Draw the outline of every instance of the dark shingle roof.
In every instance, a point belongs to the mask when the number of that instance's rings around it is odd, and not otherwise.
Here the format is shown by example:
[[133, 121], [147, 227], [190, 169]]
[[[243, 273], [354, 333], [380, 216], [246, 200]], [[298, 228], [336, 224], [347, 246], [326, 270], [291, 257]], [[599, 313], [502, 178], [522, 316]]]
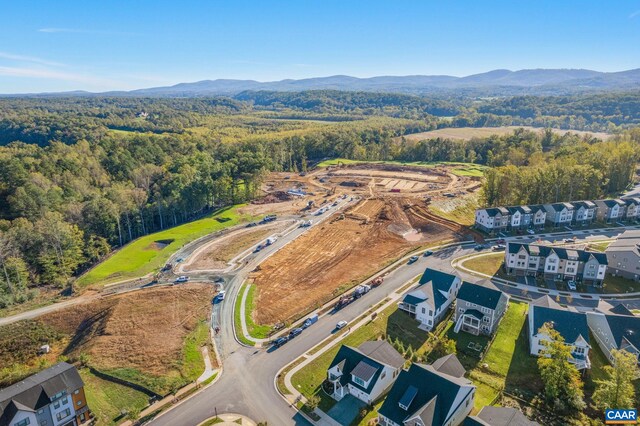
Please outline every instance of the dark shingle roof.
[[546, 211], [543, 205], [530, 205], [528, 206], [534, 214], [540, 211], [546, 212]]
[[600, 201], [604, 204], [609, 207], [614, 207], [612, 206], [618, 205], [622, 206], [625, 205], [624, 201], [620, 199], [608, 199], [604, 200], [597, 200]]
[[582, 262], [587, 262], [592, 258], [596, 259], [599, 264], [604, 265], [608, 264], [607, 258], [605, 253], [571, 249], [542, 245], [522, 243], [509, 242], [507, 249], [508, 253], [515, 254], [519, 252], [522, 247], [531, 255], [545, 257], [547, 257], [554, 253], [561, 259], [576, 259]]
[[450, 274], [437, 270], [427, 268], [421, 277], [419, 282], [420, 286], [417, 291], [411, 293], [416, 295], [420, 292], [425, 295], [430, 304], [436, 309], [443, 305], [448, 300], [442, 293], [448, 293], [453, 285], [457, 278], [455, 275]]
[[484, 286], [469, 283], [465, 281], [461, 286], [457, 298], [466, 301], [494, 310], [497, 306], [503, 293], [499, 290]]
[[411, 305], [416, 305], [426, 300], [427, 300], [427, 295], [423, 292], [419, 290], [410, 293], [404, 296], [403, 301], [403, 303]]
[[468, 309], [463, 313], [466, 315], [470, 315], [480, 320], [484, 317], [484, 314], [483, 314], [479, 311], [475, 309]]
[[562, 309], [554, 309], [541, 306], [530, 306], [529, 315], [533, 315], [533, 335], [537, 334], [539, 329], [547, 322], [551, 322], [554, 328], [564, 339], [568, 343], [574, 343], [580, 335], [589, 344], [589, 329], [587, 323], [586, 315], [583, 313], [574, 312]]
[[[345, 345], [341, 346], [329, 367], [332, 368], [341, 363], [342, 376], [340, 378], [340, 382], [342, 386], [350, 384], [364, 391], [368, 394], [371, 392], [376, 383], [379, 376], [383, 370], [383, 366], [374, 360], [367, 357], [358, 350]], [[377, 368], [369, 383], [369, 387], [365, 388], [356, 383], [351, 380], [351, 375], [362, 360], [366, 360], [371, 367]]]
[[0, 410], [2, 414], [0, 417], [0, 426], [4, 426], [10, 421], [9, 412], [20, 407], [26, 407], [29, 409], [36, 410], [46, 405], [50, 402], [50, 398], [59, 392], [64, 391], [71, 392], [84, 386], [81, 378], [75, 367], [65, 362], [62, 362], [29, 377], [20, 382], [1, 390], [0, 391]]
[[616, 344], [619, 348], [623, 338], [640, 350], [640, 317], [616, 315], [605, 315], [606, 319], [612, 332]]
[[575, 208], [574, 207], [571, 203], [565, 202], [561, 202], [559, 203], [555, 203], [551, 204], [552, 209], [559, 212], [566, 208], [568, 210], [572, 210]]
[[358, 348], [359, 351], [369, 357], [381, 363], [386, 364], [395, 368], [399, 368], [403, 366], [405, 361], [403, 356], [390, 344], [384, 340], [380, 340], [378, 341], [367, 341], [362, 343]]
[[499, 213], [504, 216], [509, 214], [509, 211], [504, 207], [496, 207], [492, 208], [489, 208], [485, 209], [487, 213], [490, 217], [494, 217], [495, 216]]
[[[405, 420], [412, 417], [419, 416], [425, 424], [434, 425], [443, 425], [447, 415], [452, 408], [457, 395], [463, 387], [474, 387], [469, 380], [446, 375], [437, 371], [432, 367], [413, 363], [407, 372], [402, 370], [379, 411], [380, 414], [398, 424], [403, 424]], [[417, 388], [418, 392], [407, 410], [402, 409], [399, 405], [400, 400], [410, 386]]]
[[572, 203], [576, 209], [583, 207], [586, 209], [592, 209], [596, 207], [596, 205], [594, 202], [585, 200], [586, 201], [580, 201], [574, 202]]

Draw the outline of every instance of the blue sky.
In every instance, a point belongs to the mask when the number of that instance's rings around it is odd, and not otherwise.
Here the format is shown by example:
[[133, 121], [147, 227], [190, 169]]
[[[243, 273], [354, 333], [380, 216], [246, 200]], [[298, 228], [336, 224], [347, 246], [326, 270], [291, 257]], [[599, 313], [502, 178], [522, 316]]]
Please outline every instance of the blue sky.
[[461, 76], [501, 68], [586, 68], [604, 71], [617, 71], [640, 67], [640, 1], [492, 0], [353, 1], [343, 0], [249, 1], [132, 0], [37, 1], [3, 1], [0, 16], [0, 94], [84, 89], [92, 91], [139, 88], [218, 78], [253, 79], [263, 81], [343, 74], [361, 77], [381, 75], [444, 74]]

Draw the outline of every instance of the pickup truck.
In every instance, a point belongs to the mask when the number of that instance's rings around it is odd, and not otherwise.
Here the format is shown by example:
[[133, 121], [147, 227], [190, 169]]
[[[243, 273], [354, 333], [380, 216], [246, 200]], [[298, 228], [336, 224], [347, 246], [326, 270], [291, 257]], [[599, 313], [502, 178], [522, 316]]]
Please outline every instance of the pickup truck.
[[189, 281], [189, 277], [187, 276], [179, 276], [175, 281], [175, 283], [184, 283]]

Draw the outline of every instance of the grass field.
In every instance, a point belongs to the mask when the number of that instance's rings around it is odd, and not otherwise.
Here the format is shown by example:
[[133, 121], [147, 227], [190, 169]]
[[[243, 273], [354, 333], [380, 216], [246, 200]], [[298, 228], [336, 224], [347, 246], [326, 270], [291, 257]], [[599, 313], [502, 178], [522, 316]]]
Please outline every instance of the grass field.
[[472, 163], [452, 162], [448, 162], [444, 161], [440, 162], [412, 162], [390, 161], [376, 161], [354, 160], [342, 158], [336, 158], [323, 161], [317, 164], [317, 167], [322, 167], [335, 166], [341, 164], [345, 165], [369, 163], [376, 164], [387, 164], [408, 166], [429, 168], [433, 168], [439, 165], [459, 166], [451, 170], [452, 173], [461, 176], [483, 176], [483, 171], [487, 169], [487, 166]]
[[[186, 337], [183, 350], [182, 368], [181, 369], [186, 380], [190, 382], [195, 380], [205, 371], [204, 359], [201, 350], [202, 347], [208, 344], [209, 340], [209, 321], [201, 321], [191, 333]], [[209, 357], [213, 356], [214, 352], [209, 349]]]
[[462, 262], [462, 266], [475, 271], [493, 276], [501, 274], [501, 267], [504, 262], [504, 252], [497, 253], [493, 253], [488, 255], [478, 256]]
[[589, 249], [597, 251], [604, 252], [608, 246], [613, 242], [611, 241], [602, 241], [598, 242], [592, 242], [588, 243], [588, 245]]
[[[405, 139], [411, 141], [417, 141], [437, 138], [459, 140], [469, 140], [473, 138], [484, 138], [496, 135], [500, 136], [504, 135], [511, 134], [516, 130], [521, 128], [539, 133], [543, 132], [544, 128], [536, 128], [528, 126], [504, 126], [502, 127], [481, 127], [475, 128], [471, 127], [449, 128], [445, 128], [419, 133], [404, 135]], [[612, 135], [604, 133], [556, 129], [552, 129], [556, 134], [563, 135], [569, 132], [580, 135], [585, 135], [589, 134], [595, 137], [605, 140], [611, 137]]]
[[239, 214], [237, 209], [243, 206], [238, 205], [219, 210], [204, 218], [139, 238], [119, 250], [107, 259], [83, 275], [77, 280], [76, 284], [81, 287], [98, 284], [102, 285], [128, 279], [140, 277], [153, 272], [163, 266], [173, 253], [186, 244], [210, 233], [224, 229], [255, 218]]
[[430, 206], [430, 209], [437, 215], [467, 226], [473, 225], [475, 221], [475, 210], [479, 207], [478, 194], [476, 193], [456, 199], [454, 205], [449, 205], [453, 200], [447, 200], [443, 202], [437, 201], [433, 202]]
[[[245, 307], [245, 320], [249, 334], [253, 337], [259, 339], [267, 338], [272, 328], [270, 325], [259, 325], [254, 322], [252, 315], [256, 305], [257, 293], [258, 289], [256, 285], [251, 285], [248, 290]], [[242, 293], [239, 296], [241, 299]]]
[[87, 403], [96, 419], [96, 425], [100, 426], [105, 425], [114, 425], [124, 420], [121, 413], [126, 412], [137, 413], [147, 406], [149, 397], [145, 394], [129, 387], [114, 383], [100, 378], [91, 373], [89, 369], [80, 369], [79, 371], [85, 386], [85, 394], [87, 399]]
[[245, 283], [240, 288], [238, 294], [235, 301], [234, 310], [234, 325], [236, 336], [240, 342], [246, 345], [250, 346], [254, 346], [254, 342], [247, 339], [244, 335], [242, 328], [241, 321], [241, 317], [242, 313], [241, 306], [242, 294], [244, 293]]

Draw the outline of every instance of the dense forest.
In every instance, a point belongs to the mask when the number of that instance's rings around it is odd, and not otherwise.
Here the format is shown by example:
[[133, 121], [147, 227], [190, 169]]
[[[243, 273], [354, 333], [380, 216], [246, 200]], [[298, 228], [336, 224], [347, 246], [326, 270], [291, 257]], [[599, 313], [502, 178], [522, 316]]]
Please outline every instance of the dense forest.
[[[309, 164], [331, 156], [363, 160], [442, 161], [474, 162], [494, 167], [487, 175], [484, 191], [487, 204], [511, 204], [570, 198], [593, 198], [621, 190], [629, 184], [638, 160], [639, 131], [622, 132], [611, 142], [570, 134], [559, 136], [550, 131], [541, 134], [520, 130], [510, 135], [465, 141], [439, 139], [410, 142], [400, 136], [447, 126], [490, 125], [511, 124], [509, 117], [480, 112], [461, 101], [432, 101], [409, 95], [316, 91], [280, 94], [269, 92], [242, 93], [235, 98], [172, 99], [87, 97], [67, 98], [0, 98], [0, 307], [19, 302], [31, 296], [30, 288], [39, 285], [68, 286], [78, 274], [116, 248], [140, 236], [189, 221], [222, 206], [251, 200], [257, 196], [264, 175], [269, 171], [304, 171]], [[628, 120], [615, 125], [623, 127], [637, 119], [630, 110]]]

